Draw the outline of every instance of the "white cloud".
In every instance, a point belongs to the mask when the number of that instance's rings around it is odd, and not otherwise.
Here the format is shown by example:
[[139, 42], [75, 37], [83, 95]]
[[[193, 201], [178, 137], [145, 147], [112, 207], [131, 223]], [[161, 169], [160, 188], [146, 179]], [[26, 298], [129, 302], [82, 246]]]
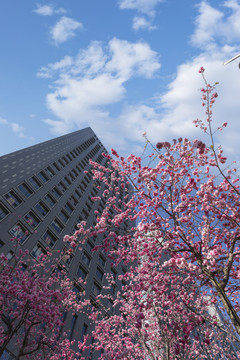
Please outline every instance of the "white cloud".
[[142, 76], [150, 79], [160, 67], [157, 53], [151, 49], [148, 43], [141, 41], [133, 43], [115, 38], [109, 41], [107, 48], [103, 47], [102, 42], [93, 41], [88, 48], [83, 50], [80, 50], [76, 58], [66, 56], [58, 62], [50, 64], [40, 69], [40, 72], [46, 73], [47, 78], [50, 72], [51, 76], [55, 74], [60, 74], [61, 78], [68, 76], [80, 76], [80, 78], [93, 78], [100, 74], [110, 74], [114, 78], [121, 78], [122, 83], [134, 76]]
[[17, 134], [18, 137], [22, 138], [26, 137], [24, 133], [24, 127], [23, 127], [20, 125], [16, 123], [11, 122], [7, 120], [4, 118], [0, 117], [0, 124], [5, 125], [11, 128], [12, 131], [16, 134]]
[[196, 28], [194, 33], [191, 38], [192, 44], [198, 47], [206, 46], [208, 44], [213, 42], [217, 29], [219, 32], [219, 22], [221, 22], [223, 17], [223, 13], [216, 9], [212, 7], [207, 3], [204, 1], [200, 3], [199, 8], [199, 15], [196, 20]]
[[0, 118], [0, 124], [7, 125], [8, 123], [9, 122], [5, 119], [1, 117]]
[[222, 133], [218, 131], [215, 135], [216, 144], [221, 143], [230, 156], [235, 155], [239, 148], [239, 137], [240, 129], [239, 114], [240, 72], [236, 61], [226, 66], [222, 65], [224, 61], [237, 54], [239, 50], [237, 38], [240, 21], [240, 6], [238, 1], [230, 0], [223, 3], [230, 11], [223, 13], [212, 7], [205, 1], [201, 2], [195, 24], [195, 29], [192, 39], [193, 43], [200, 49], [199, 55], [183, 64], [178, 66], [174, 80], [170, 82], [166, 92], [155, 97], [156, 102], [150, 105], [140, 104], [125, 107], [119, 118], [120, 123], [124, 124], [121, 130], [123, 138], [138, 142], [143, 131], [147, 131], [149, 138], [154, 142], [170, 140], [181, 136], [192, 138], [199, 137], [209, 143], [209, 138], [193, 125], [192, 121], [197, 118], [205, 119], [205, 109], [201, 105], [201, 94], [198, 90], [204, 86], [202, 78], [198, 71], [202, 65], [206, 68], [207, 81], [212, 84], [219, 82], [215, 90], [220, 94], [213, 109], [213, 123], [215, 128], [226, 121], [230, 124]]
[[120, 10], [121, 9], [123, 10], [128, 9], [137, 10], [138, 12], [148, 14], [149, 16], [153, 16], [155, 13], [155, 7], [160, 3], [164, 1], [162, 0], [120, 0], [119, 3]]
[[68, 76], [65, 76], [57, 82], [57, 87], [55, 91], [47, 95], [47, 104], [49, 108], [54, 114], [56, 116], [62, 119], [62, 121], [68, 123], [70, 128], [83, 122], [85, 123], [92, 118], [96, 121], [107, 116], [107, 112], [103, 111], [99, 107], [115, 103], [119, 101], [124, 97], [125, 91], [121, 80], [113, 77], [109, 74], [100, 74], [91, 79], [84, 78], [74, 79]]
[[205, 1], [202, 1], [199, 5], [199, 14], [196, 19], [195, 23], [196, 27], [195, 31], [191, 38], [192, 44], [200, 48], [205, 49], [208, 47], [212, 48], [215, 46], [217, 41], [220, 45], [229, 44], [239, 40], [240, 34], [240, 4], [235, 0], [228, 0], [223, 3], [223, 6], [228, 8], [231, 12], [230, 16], [225, 16], [224, 11], [221, 11], [214, 8]]
[[41, 5], [37, 4], [37, 8], [32, 11], [38, 14], [38, 15], [45, 16], [51, 16], [55, 14], [62, 14], [66, 12], [66, 10], [62, 8], [55, 9], [52, 5]]
[[147, 78], [151, 78], [160, 67], [157, 57], [157, 55], [150, 47], [146, 42], [131, 43], [127, 41], [120, 40], [115, 38], [109, 42], [109, 46], [110, 52], [112, 56], [111, 60], [106, 64], [106, 69], [112, 72], [116, 72], [117, 76], [121, 77], [127, 80], [133, 76], [142, 76]]
[[16, 123], [9, 123], [10, 126], [13, 132], [17, 134], [18, 136], [22, 138], [25, 137], [24, 132], [23, 134], [24, 129], [23, 127]]
[[109, 55], [105, 50], [102, 45], [102, 43], [97, 41], [93, 41], [89, 46], [87, 49], [79, 51], [74, 64], [71, 71], [73, 75], [80, 74], [85, 74], [86, 77], [91, 77], [99, 73], [104, 72], [104, 68], [106, 63], [107, 63]]
[[[133, 77], [138, 77], [151, 78], [159, 70], [160, 66], [157, 54], [151, 49], [147, 43], [143, 42], [132, 43], [114, 38], [109, 42], [106, 48], [99, 42], [94, 42], [86, 49], [80, 51], [76, 58], [71, 58], [66, 62], [61, 60], [55, 64], [50, 64], [44, 68], [44, 73], [54, 75], [57, 77], [54, 84], [54, 90], [47, 95], [47, 106], [59, 120], [45, 119], [45, 122], [50, 125], [55, 134], [60, 134], [72, 130], [76, 127], [80, 127], [92, 125], [105, 139], [110, 132], [112, 135], [108, 139], [107, 143], [115, 137], [114, 134], [116, 127], [115, 123], [106, 107], [124, 100], [126, 93], [125, 83]], [[66, 67], [58, 65], [67, 63]]]
[[154, 30], [158, 27], [152, 25], [152, 21], [145, 18], [146, 17], [140, 16], [135, 16], [133, 19], [133, 29], [137, 31], [141, 29]]
[[[156, 74], [160, 67], [157, 53], [153, 51], [146, 42], [132, 43], [113, 38], [105, 48], [100, 42], [93, 42], [87, 49], [81, 50], [75, 58], [71, 57], [68, 61], [63, 60], [45, 67], [56, 79], [53, 90], [47, 95], [47, 104], [56, 120], [50, 118], [45, 120], [56, 134], [62, 134], [86, 126], [91, 126], [107, 147], [115, 147], [121, 151], [139, 151], [143, 140], [141, 136], [143, 132], [147, 131], [149, 137], [153, 142], [170, 140], [181, 136], [191, 138], [200, 137], [205, 141], [209, 141], [199, 129], [194, 128], [192, 121], [198, 117], [204, 119], [204, 109], [201, 105], [201, 92], [197, 90], [204, 86], [198, 70], [203, 65], [206, 69], [206, 75], [209, 83], [219, 82], [217, 89], [219, 96], [213, 110], [214, 122], [217, 126], [226, 121], [230, 124], [224, 131], [223, 135], [217, 135], [216, 142], [221, 141], [230, 154], [234, 154], [234, 149], [238, 149], [240, 128], [239, 115], [240, 74], [236, 61], [224, 67], [223, 62], [239, 52], [238, 45], [235, 35], [230, 32], [237, 27], [240, 5], [235, 1], [225, 1], [224, 6], [228, 6], [228, 12], [222, 15], [218, 10], [209, 7], [208, 3], [201, 2], [195, 24], [195, 29], [192, 41], [199, 49], [199, 54], [177, 68], [175, 77], [169, 84], [165, 93], [156, 95], [152, 102], [129, 105], [127, 101], [127, 82], [136, 76], [150, 78]], [[119, 113], [112, 116], [111, 107], [115, 103]], [[225, 37], [223, 42], [219, 33]]]
[[119, 0], [119, 5], [120, 9], [125, 10], [133, 10], [137, 11], [137, 13], [146, 15], [144, 16], [136, 16], [133, 18], [133, 22], [132, 26], [135, 31], [147, 29], [145, 30], [155, 30], [157, 27], [153, 25], [153, 20], [155, 16], [156, 12], [155, 8], [156, 8], [158, 4], [164, 1], [165, 0]]
[[47, 67], [41, 67], [37, 74], [38, 77], [47, 78], [51, 78], [55, 72], [55, 71], [65, 69], [71, 66], [72, 64], [72, 59], [70, 56], [66, 56], [58, 62], [50, 64], [49, 63]]
[[51, 30], [50, 34], [52, 38], [56, 44], [62, 43], [75, 36], [77, 30], [83, 29], [83, 25], [82, 23], [72, 19], [64, 16], [60, 18], [60, 19]]
[[[196, 19], [195, 25], [195, 30], [191, 40], [193, 44], [200, 49], [199, 55], [178, 67], [175, 78], [169, 85], [166, 93], [159, 96], [159, 109], [160, 113], [159, 124], [163, 127], [159, 133], [159, 140], [169, 139], [169, 136], [175, 137], [179, 136], [194, 137], [202, 137], [201, 132], [193, 127], [192, 122], [196, 117], [202, 117], [203, 120], [205, 116], [201, 103], [201, 96], [200, 92], [195, 90], [200, 88], [204, 85], [198, 73], [199, 67], [203, 65], [206, 69], [206, 76], [209, 83], [219, 82], [217, 89], [219, 96], [213, 109], [214, 123], [218, 126], [226, 121], [229, 122], [229, 126], [224, 130], [223, 137], [220, 132], [216, 134], [216, 142], [221, 141], [229, 153], [234, 153], [234, 148], [238, 150], [238, 134], [240, 133], [239, 110], [239, 98], [240, 90], [239, 71], [237, 66], [237, 62], [224, 66], [222, 65], [224, 61], [230, 58], [239, 51], [238, 44], [236, 40], [236, 33], [238, 36], [238, 29], [240, 21], [240, 6], [238, 2], [234, 0], [225, 1], [223, 5], [232, 11], [224, 13], [210, 6], [206, 1], [202, 1], [199, 6], [199, 13]], [[155, 127], [149, 126], [149, 133], [156, 142], [156, 131], [151, 130]]]

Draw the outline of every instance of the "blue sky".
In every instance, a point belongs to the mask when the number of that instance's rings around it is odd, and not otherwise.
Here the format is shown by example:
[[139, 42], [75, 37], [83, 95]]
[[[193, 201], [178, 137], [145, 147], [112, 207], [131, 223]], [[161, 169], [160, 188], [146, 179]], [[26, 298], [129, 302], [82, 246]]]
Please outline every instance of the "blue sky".
[[152, 141], [168, 141], [179, 136], [193, 138], [203, 136], [192, 124], [192, 120], [203, 116], [199, 88], [203, 86], [198, 70], [203, 64], [209, 82], [219, 81], [218, 89], [219, 95], [213, 114], [217, 125], [227, 121], [229, 125], [222, 136], [217, 139], [230, 155], [239, 151], [240, 115], [240, 73], [237, 61], [223, 67], [223, 62], [240, 52], [240, 0], [211, 0], [207, 1], [181, 0], [67, 0], [43, 1], [35, 2], [31, 0], [9, 0], [0, 2], [0, 155], [2, 155], [90, 125], [108, 149], [112, 147], [125, 154], [140, 152], [144, 144], [142, 134], [145, 130]]

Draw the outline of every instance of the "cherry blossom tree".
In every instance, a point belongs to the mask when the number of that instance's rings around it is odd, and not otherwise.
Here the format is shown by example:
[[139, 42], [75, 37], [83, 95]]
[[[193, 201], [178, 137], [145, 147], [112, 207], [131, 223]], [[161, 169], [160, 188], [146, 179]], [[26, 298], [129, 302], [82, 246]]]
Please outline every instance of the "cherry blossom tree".
[[[143, 157], [131, 155], [125, 159], [112, 149], [112, 157], [105, 153], [106, 166], [91, 161], [93, 177], [101, 182], [106, 205], [102, 213], [96, 212], [96, 225], [91, 227], [82, 222], [73, 236], [65, 236], [64, 240], [73, 248], [81, 247], [88, 238], [100, 236], [104, 239], [95, 249], [105, 251], [115, 267], [124, 270], [117, 280], [112, 274], [107, 276], [108, 284], [93, 302], [83, 300], [80, 304], [71, 294], [71, 283], [49, 275], [41, 261], [33, 266], [29, 265], [26, 270], [22, 257], [13, 264], [9, 264], [4, 256], [1, 257], [0, 298], [0, 344], [1, 354], [9, 344], [16, 343], [18, 351], [17, 359], [25, 358], [44, 359], [85, 359], [95, 351], [101, 352], [98, 358], [112, 360], [184, 360], [221, 359], [232, 360], [240, 358], [239, 280], [240, 276], [240, 198], [239, 181], [236, 168], [232, 165], [228, 165], [221, 146], [215, 146], [215, 132], [223, 130], [228, 124], [224, 123], [214, 131], [213, 127], [212, 108], [218, 96], [214, 86], [207, 84], [202, 67], [200, 72], [206, 85], [201, 89], [203, 105], [206, 110], [206, 120], [195, 120], [194, 124], [210, 137], [209, 146], [201, 140], [190, 140], [183, 138], [158, 143], [154, 147], [147, 139]], [[65, 308], [83, 311], [84, 307], [93, 325], [93, 333], [85, 335], [79, 345], [79, 354], [74, 353], [67, 339], [59, 340], [61, 311]], [[122, 289], [116, 292], [115, 281], [122, 281]], [[101, 197], [93, 197], [94, 202], [100, 201]]]
[[63, 325], [62, 319], [62, 312], [67, 310], [76, 311], [77, 307], [76, 298], [71, 289], [72, 285], [68, 280], [61, 280], [52, 273], [53, 268], [47, 264], [46, 258], [40, 258], [36, 261], [29, 258], [27, 250], [24, 254], [20, 249], [19, 254], [16, 252], [10, 263], [5, 255], [1, 253], [0, 260], [0, 357], [9, 347], [13, 348], [16, 355], [16, 360], [23, 359], [49, 359], [54, 360], [60, 359], [71, 360], [76, 359], [76, 354], [66, 336], [61, 336], [61, 329]]
[[[91, 161], [93, 177], [100, 180], [105, 188], [103, 195], [106, 199], [106, 207], [102, 213], [96, 213], [97, 223], [95, 227], [85, 229], [85, 223], [79, 224], [79, 229], [74, 236], [67, 239], [73, 247], [78, 246], [78, 241], [100, 234], [104, 239], [102, 248], [112, 260], [115, 266], [126, 266], [127, 272], [119, 278], [125, 284], [116, 296], [111, 296], [109, 289], [114, 285], [114, 279], [109, 279], [109, 288], [97, 298], [98, 304], [90, 317], [95, 324], [94, 334], [94, 348], [102, 351], [101, 359], [150, 359], [159, 360], [182, 359], [236, 359], [240, 357], [239, 345], [240, 333], [239, 303], [240, 253], [240, 202], [239, 181], [235, 167], [226, 165], [227, 160], [220, 145], [215, 147], [215, 131], [221, 131], [226, 127], [226, 123], [214, 130], [212, 120], [212, 108], [217, 96], [214, 86], [207, 84], [202, 67], [200, 71], [206, 86], [201, 90], [203, 105], [206, 109], [206, 120], [195, 120], [194, 124], [210, 137], [210, 145], [198, 140], [191, 141], [185, 138], [175, 139], [171, 142], [160, 142], [153, 146], [148, 140], [142, 157], [131, 155], [127, 158], [121, 157], [112, 149], [113, 158], [104, 154], [109, 163], [103, 166]], [[126, 225], [129, 221], [137, 224], [126, 231]], [[107, 300], [111, 300], [115, 311], [106, 305]], [[95, 201], [101, 200], [96, 196]]]

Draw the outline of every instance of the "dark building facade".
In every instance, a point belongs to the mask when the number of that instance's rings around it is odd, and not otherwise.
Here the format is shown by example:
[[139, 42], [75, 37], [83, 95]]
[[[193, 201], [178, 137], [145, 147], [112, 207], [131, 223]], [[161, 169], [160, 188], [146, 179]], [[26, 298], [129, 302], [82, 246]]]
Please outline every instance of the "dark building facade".
[[[44, 142], [4, 156], [0, 157], [0, 251], [5, 253], [10, 262], [14, 252], [10, 239], [14, 237], [18, 238], [23, 250], [28, 249], [31, 256], [36, 258], [49, 248], [55, 251], [64, 251], [67, 245], [62, 241], [65, 234], [73, 234], [81, 220], [85, 220], [89, 226], [93, 224], [95, 220], [94, 210], [102, 211], [105, 205], [104, 198], [94, 203], [91, 198], [101, 195], [100, 183], [92, 178], [90, 174], [83, 172], [90, 169], [89, 160], [90, 158], [104, 166], [106, 160], [102, 155], [106, 150], [90, 127], [85, 129]], [[72, 257], [67, 259], [63, 265], [69, 278], [75, 282], [80, 294], [82, 289], [78, 288], [77, 282], [78, 276], [86, 280], [85, 292], [87, 297], [94, 301], [94, 297], [101, 292], [105, 283], [106, 273], [110, 273], [117, 278], [117, 273], [125, 270], [111, 267], [110, 262], [102, 252], [92, 252], [93, 247], [101, 242], [100, 237], [93, 240], [88, 240], [82, 250], [77, 250]], [[69, 339], [79, 339], [90, 330], [87, 315], [74, 315], [65, 313], [66, 328], [69, 334]], [[122, 284], [116, 280], [116, 288]], [[12, 357], [5, 354], [5, 360]], [[93, 355], [93, 359], [97, 358], [97, 354]]]

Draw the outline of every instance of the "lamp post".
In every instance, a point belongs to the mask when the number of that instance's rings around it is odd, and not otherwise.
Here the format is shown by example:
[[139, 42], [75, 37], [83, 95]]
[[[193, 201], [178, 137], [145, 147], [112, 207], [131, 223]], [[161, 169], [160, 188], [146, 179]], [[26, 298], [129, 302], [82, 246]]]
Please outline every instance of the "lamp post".
[[[223, 63], [223, 65], [226, 65], [240, 57], [240, 54], [237, 55]], [[240, 67], [240, 62], [239, 64], [239, 69]]]

